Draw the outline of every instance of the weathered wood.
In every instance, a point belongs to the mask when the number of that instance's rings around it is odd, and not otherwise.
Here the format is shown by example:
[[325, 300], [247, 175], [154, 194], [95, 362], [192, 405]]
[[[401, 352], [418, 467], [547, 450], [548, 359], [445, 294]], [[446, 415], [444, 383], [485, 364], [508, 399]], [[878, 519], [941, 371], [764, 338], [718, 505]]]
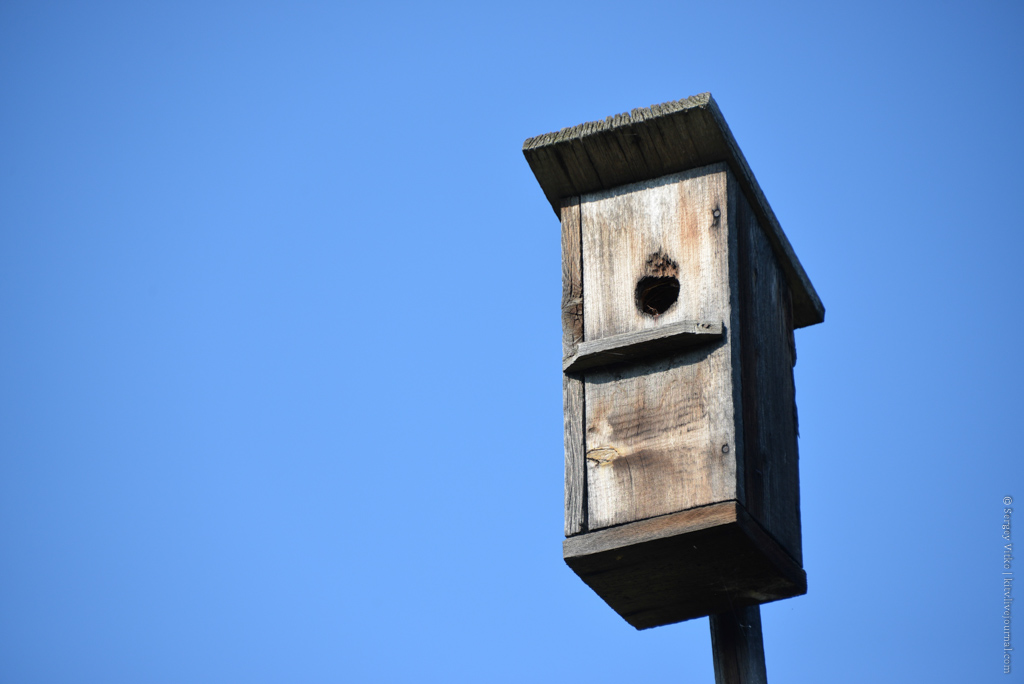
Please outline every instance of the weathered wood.
[[[732, 366], [728, 329], [718, 342], [664, 357], [647, 359], [627, 365], [595, 369], [585, 373], [587, 525], [593, 530], [737, 498]], [[694, 320], [731, 321], [727, 186], [728, 168], [720, 164], [581, 198], [585, 337], [589, 345], [621, 335], [636, 334]], [[634, 295], [640, 281], [650, 275], [676, 278], [681, 285], [676, 302], [656, 317], [641, 311]]]
[[738, 511], [737, 502], [729, 501], [679, 512], [591, 532], [563, 541], [563, 554], [566, 559], [587, 556], [618, 550], [629, 545], [663, 539], [737, 522]]
[[561, 228], [562, 274], [562, 291], [561, 310], [563, 358], [568, 358], [576, 354], [577, 347], [584, 339], [584, 315], [580, 212], [580, 202], [578, 197], [567, 199], [562, 211]]
[[756, 612], [735, 612], [744, 607], [805, 593], [807, 579], [801, 567], [798, 470], [792, 365], [795, 361], [792, 328], [821, 321], [824, 311], [713, 100], [707, 95], [642, 109], [528, 141], [523, 150], [562, 222], [563, 284], [562, 308], [565, 429], [565, 562], [632, 626], [645, 628], [712, 614], [723, 653], [715, 667], [729, 677], [757, 675], [757, 647], [749, 638]]
[[726, 611], [738, 606], [757, 604], [795, 596], [806, 592], [806, 576], [798, 564], [734, 500], [576, 536], [563, 542], [563, 555], [567, 564], [624, 619], [639, 630]]
[[731, 420], [730, 379], [721, 371], [729, 356], [727, 344], [721, 342], [648, 362], [591, 371], [585, 375], [586, 413], [587, 526], [593, 530], [736, 498], [734, 433]]
[[526, 140], [523, 146], [524, 155], [556, 213], [560, 213], [562, 197], [588, 194], [720, 162], [727, 163], [748, 196], [785, 273], [793, 294], [795, 328], [820, 323], [824, 318], [824, 308], [737, 144], [716, 103], [708, 92], [682, 100], [640, 109], [600, 121], [583, 124]]
[[759, 607], [754, 605], [738, 608], [710, 616], [710, 625], [716, 684], [767, 684], [763, 639]]
[[[661, 327], [683, 321], [726, 321], [729, 305], [727, 233], [724, 216], [727, 192], [727, 166], [719, 164], [581, 197], [581, 219], [582, 223], [585, 339], [590, 342], [614, 335]], [[657, 315], [641, 311], [636, 300], [638, 281], [645, 276], [676, 278], [680, 285], [676, 302], [665, 311]]]
[[737, 191], [736, 231], [739, 245], [739, 279], [736, 287], [739, 297], [738, 347], [741, 351], [742, 413], [743, 436], [740, 457], [743, 486], [740, 498], [748, 511], [798, 562], [802, 562], [797, 431], [793, 368], [796, 353], [793, 345], [792, 306], [789, 286], [765, 233], [745, 196]]
[[723, 328], [720, 322], [683, 321], [657, 328], [607, 337], [591, 342], [584, 342], [579, 345], [575, 354], [564, 361], [564, 372], [571, 373], [642, 358], [651, 358], [720, 340], [723, 334]]
[[[583, 427], [585, 401], [583, 380], [580, 376], [565, 374], [563, 379], [565, 498], [565, 536], [572, 536], [586, 529], [586, 490], [584, 458], [585, 450]], [[577, 197], [566, 200], [562, 210], [562, 304], [563, 358], [575, 356], [579, 344], [583, 341], [584, 325], [580, 215], [580, 203]]]
[[584, 463], [585, 449], [583, 426], [583, 419], [585, 402], [584, 385], [581, 377], [565, 374], [563, 379], [564, 435], [564, 482], [565, 504], [565, 528], [564, 532], [567, 537], [581, 533], [587, 529], [586, 490], [585, 467]]
[[[638, 110], [599, 121], [589, 122], [526, 140], [522, 149], [553, 208], [564, 196], [579, 195], [641, 180], [631, 175], [641, 174], [651, 178], [710, 163], [700, 161], [689, 138], [645, 142], [635, 131], [636, 119], [653, 120], [663, 116], [686, 117], [705, 110], [711, 95], [707, 93], [649, 108], [642, 113]], [[689, 150], [690, 156], [683, 159], [689, 166], [679, 167], [680, 150]], [[682, 143], [673, 147], [662, 146], [658, 142]], [[635, 152], [629, 156], [621, 150], [635, 147]]]

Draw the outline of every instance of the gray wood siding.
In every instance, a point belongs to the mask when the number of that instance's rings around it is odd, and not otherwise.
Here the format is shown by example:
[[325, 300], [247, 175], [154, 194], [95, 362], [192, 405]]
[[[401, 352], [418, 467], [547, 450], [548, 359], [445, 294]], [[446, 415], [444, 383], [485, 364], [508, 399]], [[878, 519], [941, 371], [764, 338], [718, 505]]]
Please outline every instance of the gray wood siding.
[[[584, 413], [584, 386], [581, 376], [573, 374], [563, 374], [565, 526], [564, 532], [567, 537], [583, 532], [586, 528], [583, 419]], [[580, 204], [578, 196], [566, 200], [563, 204], [561, 215], [562, 287], [561, 313], [563, 338], [563, 360], [574, 357], [583, 337], [583, 296], [580, 215]]]
[[[584, 301], [584, 338], [589, 345], [604, 338], [697, 320], [723, 322], [724, 334], [705, 345], [664, 356], [584, 372], [587, 527], [593, 530], [737, 498], [733, 363], [729, 329], [733, 319], [730, 277], [730, 242], [727, 168], [721, 164], [581, 197]], [[680, 286], [677, 302], [660, 315], [643, 314], [637, 306], [635, 295], [638, 281], [650, 273], [677, 276]]]
[[792, 299], [789, 285], [757, 217], [744, 195], [737, 191], [737, 228], [739, 240], [739, 293], [743, 444], [742, 455], [743, 503], [753, 518], [761, 523], [798, 562], [802, 564], [796, 408], [793, 375], [795, 352], [793, 340]]

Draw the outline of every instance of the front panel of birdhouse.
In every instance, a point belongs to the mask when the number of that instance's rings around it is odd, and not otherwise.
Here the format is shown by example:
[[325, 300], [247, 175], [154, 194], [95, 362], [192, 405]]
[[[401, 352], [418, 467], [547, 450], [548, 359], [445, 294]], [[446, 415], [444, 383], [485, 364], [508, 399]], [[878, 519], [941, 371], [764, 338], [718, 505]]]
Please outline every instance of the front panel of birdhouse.
[[722, 164], [580, 197], [584, 342], [621, 338], [650, 329], [667, 329], [688, 322], [722, 325], [724, 334], [677, 353], [658, 354], [594, 369], [583, 374], [587, 528], [595, 530], [737, 498], [736, 447], [733, 401], [732, 318], [730, 259], [735, 260], [735, 234], [729, 232], [728, 171]]

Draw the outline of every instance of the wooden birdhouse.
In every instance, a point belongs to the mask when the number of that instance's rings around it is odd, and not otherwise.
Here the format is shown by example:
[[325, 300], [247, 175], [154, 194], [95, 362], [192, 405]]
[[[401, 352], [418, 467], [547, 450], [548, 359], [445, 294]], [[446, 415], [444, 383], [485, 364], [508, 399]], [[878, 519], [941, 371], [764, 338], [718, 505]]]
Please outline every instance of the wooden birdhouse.
[[562, 224], [562, 303], [565, 434], [565, 562], [630, 625], [643, 629], [806, 593], [802, 562], [796, 410], [792, 369], [796, 359], [793, 329], [822, 322], [825, 311], [712, 97], [705, 94], [532, 138], [524, 143], [524, 154]]

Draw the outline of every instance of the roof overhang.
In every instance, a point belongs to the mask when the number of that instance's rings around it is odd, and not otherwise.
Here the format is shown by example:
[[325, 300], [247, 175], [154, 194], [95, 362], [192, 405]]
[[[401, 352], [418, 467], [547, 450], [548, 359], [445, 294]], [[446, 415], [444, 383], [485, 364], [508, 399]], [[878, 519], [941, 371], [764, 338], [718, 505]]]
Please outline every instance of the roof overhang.
[[655, 178], [719, 162], [727, 162], [755, 211], [785, 273], [793, 295], [794, 326], [799, 328], [823, 322], [824, 307], [799, 261], [710, 93], [705, 93], [681, 100], [643, 108], [528, 139], [524, 142], [523, 153], [555, 212], [559, 214], [563, 199]]

